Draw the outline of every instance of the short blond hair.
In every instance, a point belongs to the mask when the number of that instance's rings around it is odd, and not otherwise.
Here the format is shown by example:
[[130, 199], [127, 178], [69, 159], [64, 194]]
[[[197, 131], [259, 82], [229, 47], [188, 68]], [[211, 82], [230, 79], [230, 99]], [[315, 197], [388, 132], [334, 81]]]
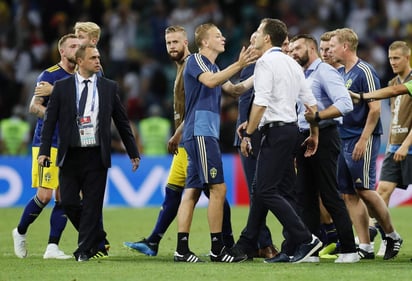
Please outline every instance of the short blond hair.
[[174, 25], [167, 27], [165, 30], [165, 35], [171, 33], [180, 32], [186, 37], [187, 37], [187, 33], [184, 27], [183, 27], [179, 25]]
[[58, 50], [60, 50], [63, 44], [69, 39], [76, 39], [78, 38], [75, 34], [69, 33], [71, 34], [67, 34], [63, 36], [59, 39], [58, 44], [57, 43]]
[[392, 50], [399, 49], [401, 50], [403, 55], [408, 56], [412, 55], [411, 54], [411, 50], [407, 43], [404, 41], [395, 41], [389, 46], [389, 50], [394, 51]]
[[339, 29], [333, 30], [332, 37], [336, 37], [337, 39], [340, 43], [344, 43], [345, 42], [349, 44], [349, 46], [350, 50], [355, 51], [357, 50], [358, 44], [359, 42], [357, 34], [352, 29], [348, 28], [343, 28]]
[[100, 38], [101, 30], [99, 26], [96, 23], [92, 22], [76, 22], [75, 26], [74, 27], [74, 31], [76, 31], [76, 30], [84, 32], [88, 34], [90, 38], [99, 40]]
[[331, 40], [329, 39], [331, 39], [333, 35], [333, 31], [328, 31], [324, 33], [323, 33], [320, 38], [320, 41], [324, 41], [327, 42]]
[[195, 31], [195, 42], [196, 46], [200, 49], [202, 46], [202, 41], [209, 36], [208, 31], [213, 28], [218, 27], [212, 23], [206, 23], [198, 26]]

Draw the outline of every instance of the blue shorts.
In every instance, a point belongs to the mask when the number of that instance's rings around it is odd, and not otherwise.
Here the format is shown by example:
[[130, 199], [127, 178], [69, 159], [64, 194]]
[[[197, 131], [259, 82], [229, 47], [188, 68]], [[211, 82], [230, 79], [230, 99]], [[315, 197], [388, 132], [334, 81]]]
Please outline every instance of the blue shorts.
[[342, 194], [355, 194], [357, 189], [366, 189], [375, 190], [376, 176], [376, 161], [378, 156], [380, 145], [380, 135], [372, 135], [368, 140], [364, 157], [358, 161], [354, 161], [352, 158], [352, 154], [354, 147], [360, 138], [358, 137], [346, 139], [342, 139], [342, 147], [338, 162], [338, 171], [337, 173], [339, 189]]
[[188, 155], [188, 163], [186, 185], [187, 188], [203, 188], [210, 184], [217, 184], [224, 183], [224, 179], [222, 159], [219, 143], [215, 137], [201, 136], [195, 136], [190, 141], [185, 141], [184, 146]]

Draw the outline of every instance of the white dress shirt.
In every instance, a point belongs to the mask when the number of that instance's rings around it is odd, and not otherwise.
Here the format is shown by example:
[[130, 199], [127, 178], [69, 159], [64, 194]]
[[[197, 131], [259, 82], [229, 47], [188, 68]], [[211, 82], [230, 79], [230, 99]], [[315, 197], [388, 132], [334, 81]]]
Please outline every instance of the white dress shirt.
[[76, 75], [77, 98], [76, 100], [78, 104], [80, 98], [80, 94], [85, 86], [83, 82], [85, 80], [89, 80], [88, 85], [88, 94], [86, 102], [83, 116], [91, 116], [91, 122], [95, 128], [96, 138], [97, 143], [98, 141], [98, 125], [99, 101], [97, 85], [97, 75], [95, 74], [90, 77], [86, 79], [77, 72]]
[[254, 86], [255, 92], [254, 105], [267, 107], [260, 122], [259, 127], [263, 126], [268, 123], [276, 121], [291, 122], [297, 122], [296, 104], [298, 100], [311, 106], [316, 105], [317, 102], [312, 92], [310, 87], [305, 78], [301, 67], [294, 59], [283, 53], [279, 47], [273, 47], [265, 52], [262, 56], [256, 63], [254, 75]]

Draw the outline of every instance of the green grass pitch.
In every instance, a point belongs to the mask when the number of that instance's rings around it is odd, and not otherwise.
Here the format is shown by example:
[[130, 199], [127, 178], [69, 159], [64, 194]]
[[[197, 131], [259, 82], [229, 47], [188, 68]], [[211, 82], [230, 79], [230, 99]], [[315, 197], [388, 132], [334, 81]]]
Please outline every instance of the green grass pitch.
[[[400, 254], [395, 260], [385, 261], [378, 257], [374, 260], [360, 262], [356, 264], [334, 264], [332, 260], [323, 260], [319, 263], [309, 264], [264, 264], [262, 259], [236, 264], [205, 263], [197, 264], [173, 263], [173, 255], [176, 245], [176, 221], [172, 224], [162, 240], [157, 257], [149, 257], [123, 248], [123, 241], [136, 241], [150, 234], [158, 214], [158, 208], [105, 208], [104, 213], [104, 224], [111, 244], [110, 257], [102, 260], [79, 263], [74, 260], [44, 260], [42, 256], [46, 248], [49, 229], [49, 217], [51, 209], [47, 208], [29, 229], [27, 243], [30, 256], [22, 260], [14, 256], [11, 231], [17, 224], [22, 211], [22, 208], [5, 208], [0, 210], [0, 281], [30, 280], [49, 281], [118, 280], [143, 280], [194, 281], [209, 280], [235, 281], [244, 280], [251, 281], [278, 280], [309, 281], [328, 280], [332, 281], [371, 280], [400, 281], [412, 280], [412, 248], [410, 242], [412, 207], [397, 207], [390, 210], [394, 224], [404, 240]], [[190, 249], [205, 259], [210, 247], [210, 240], [205, 207], [196, 210], [190, 238]], [[60, 243], [60, 248], [67, 253], [71, 253], [76, 248], [77, 236], [72, 224], [68, 223]], [[246, 222], [248, 211], [247, 207], [234, 207], [232, 211], [232, 222], [236, 240]], [[275, 243], [279, 245], [282, 239], [280, 226], [273, 215], [269, 213], [267, 221]], [[376, 240], [375, 252], [379, 248], [380, 240], [379, 236]]]

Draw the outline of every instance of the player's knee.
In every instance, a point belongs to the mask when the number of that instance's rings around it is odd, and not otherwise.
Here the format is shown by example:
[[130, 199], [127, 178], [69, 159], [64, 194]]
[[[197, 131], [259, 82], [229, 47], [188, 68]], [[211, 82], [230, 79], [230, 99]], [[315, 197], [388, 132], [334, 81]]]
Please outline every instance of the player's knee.
[[39, 188], [36, 195], [39, 200], [45, 205], [47, 205], [50, 201], [53, 195], [53, 190], [44, 188]]

